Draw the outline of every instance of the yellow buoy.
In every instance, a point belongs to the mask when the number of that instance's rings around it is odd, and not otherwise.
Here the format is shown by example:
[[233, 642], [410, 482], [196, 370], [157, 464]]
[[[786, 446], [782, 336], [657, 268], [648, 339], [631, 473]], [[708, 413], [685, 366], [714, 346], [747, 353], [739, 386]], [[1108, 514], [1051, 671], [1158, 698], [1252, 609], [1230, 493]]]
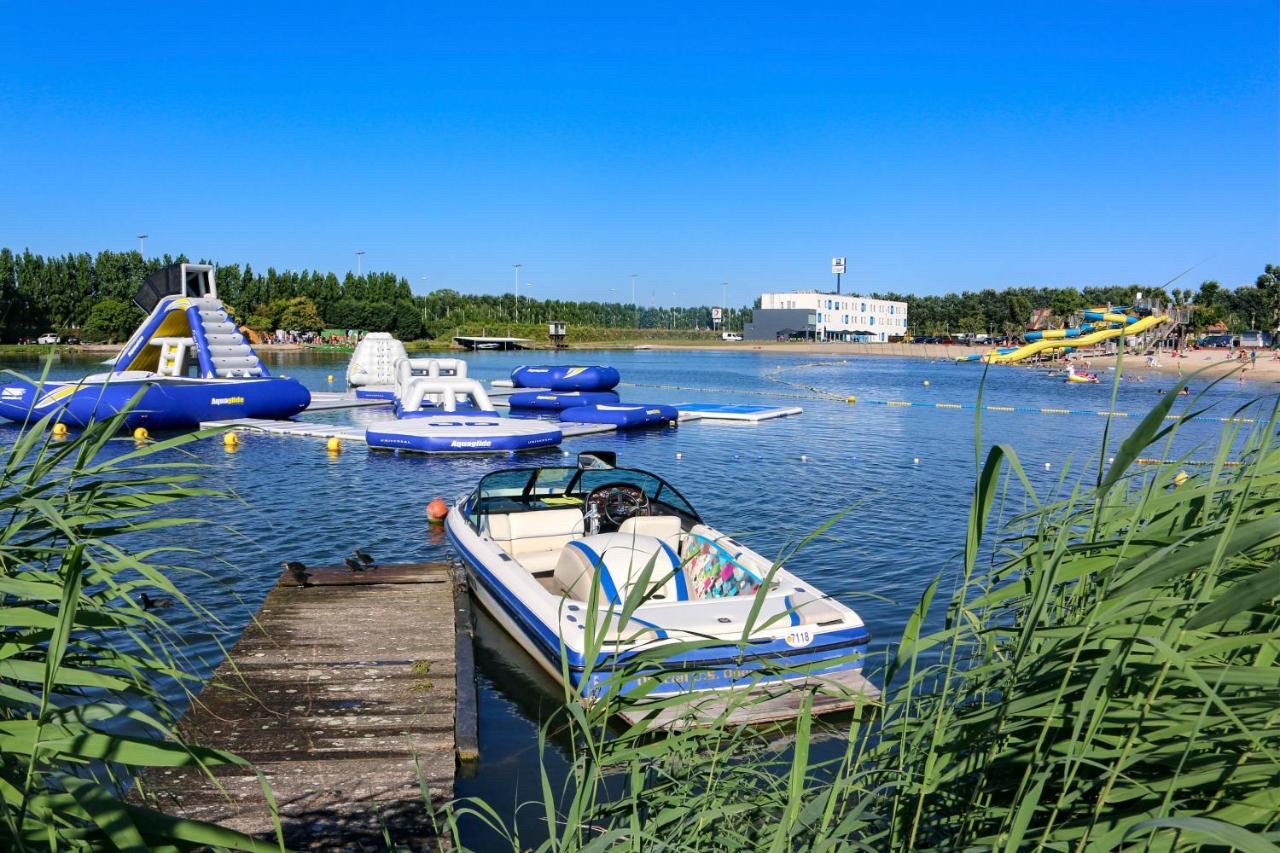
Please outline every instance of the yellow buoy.
[[52, 434], [56, 437], [65, 437], [68, 433], [68, 428], [66, 424], [59, 422], [52, 425]]
[[342, 447], [342, 442], [338, 437], [334, 436], [328, 439], [327, 444], [327, 449], [331, 452], [340, 452]]
[[852, 404], [857, 402], [857, 399], [855, 395], [849, 395], [846, 399], [846, 403]]
[[331, 373], [327, 378], [327, 382], [331, 384], [334, 382], [334, 377]]
[[237, 447], [239, 443], [238, 434], [232, 430], [223, 434], [223, 443], [225, 448], [232, 449]]
[[929, 380], [925, 379], [927, 380], [923, 380], [923, 386], [928, 387], [930, 383], [929, 384]]
[[145, 441], [149, 439], [149, 433], [145, 427], [137, 427], [133, 432], [133, 438], [137, 441]]

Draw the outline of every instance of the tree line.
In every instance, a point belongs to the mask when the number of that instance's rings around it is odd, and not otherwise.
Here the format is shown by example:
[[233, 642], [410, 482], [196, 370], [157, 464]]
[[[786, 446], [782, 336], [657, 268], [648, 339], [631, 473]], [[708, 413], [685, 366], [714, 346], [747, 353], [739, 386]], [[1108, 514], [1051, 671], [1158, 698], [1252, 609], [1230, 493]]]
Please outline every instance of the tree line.
[[1230, 289], [1213, 280], [1205, 280], [1197, 287], [1153, 287], [1135, 284], [1126, 286], [1071, 288], [1020, 287], [1001, 290], [989, 289], [920, 297], [889, 292], [868, 294], [872, 297], [907, 302], [910, 333], [919, 335], [984, 334], [996, 336], [1021, 335], [1036, 310], [1048, 309], [1055, 327], [1077, 320], [1084, 309], [1101, 305], [1130, 306], [1141, 293], [1143, 303], [1161, 309], [1183, 309], [1193, 333], [1223, 323], [1232, 333], [1252, 329], [1274, 330], [1280, 322], [1280, 265], [1267, 265], [1254, 284]]
[[[391, 332], [403, 340], [449, 336], [454, 330], [487, 328], [491, 333], [557, 321], [580, 327], [690, 330], [712, 326], [712, 306], [644, 306], [617, 302], [532, 299], [511, 293], [471, 295], [443, 288], [424, 295], [414, 295], [406, 278], [385, 272], [342, 275], [312, 271], [256, 271], [248, 264], [215, 265], [219, 296], [240, 322], [258, 331], [345, 329]], [[911, 334], [1021, 334], [1035, 309], [1048, 309], [1062, 321], [1095, 304], [1131, 304], [1137, 292], [1163, 306], [1195, 306], [1191, 323], [1197, 330], [1222, 322], [1235, 332], [1249, 328], [1275, 329], [1280, 312], [1280, 266], [1269, 265], [1254, 285], [1230, 289], [1208, 280], [1197, 288], [1146, 288], [1140, 285], [1100, 288], [1012, 288], [920, 297], [893, 293], [872, 293], [868, 296], [907, 302]], [[0, 339], [10, 342], [51, 331], [75, 333], [87, 340], [122, 341], [143, 319], [132, 299], [145, 277], [186, 256], [145, 258], [138, 252], [77, 253], [51, 257], [0, 248]], [[750, 307], [726, 308], [724, 327], [739, 330], [750, 317]]]

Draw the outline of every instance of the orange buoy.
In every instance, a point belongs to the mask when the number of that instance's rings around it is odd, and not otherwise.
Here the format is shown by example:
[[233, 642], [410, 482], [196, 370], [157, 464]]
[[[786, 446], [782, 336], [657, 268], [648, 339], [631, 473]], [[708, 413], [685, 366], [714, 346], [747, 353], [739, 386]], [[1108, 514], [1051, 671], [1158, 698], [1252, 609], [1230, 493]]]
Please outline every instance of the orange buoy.
[[443, 522], [448, 513], [448, 507], [442, 497], [435, 497], [427, 506], [426, 510], [428, 518], [431, 523], [439, 524]]

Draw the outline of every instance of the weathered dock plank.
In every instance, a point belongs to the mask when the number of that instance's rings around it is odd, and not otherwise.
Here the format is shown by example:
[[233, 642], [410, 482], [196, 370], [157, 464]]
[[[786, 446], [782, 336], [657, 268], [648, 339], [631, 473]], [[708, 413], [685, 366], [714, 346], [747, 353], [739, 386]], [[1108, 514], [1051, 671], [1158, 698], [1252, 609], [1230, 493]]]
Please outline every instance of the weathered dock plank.
[[811, 711], [814, 717], [851, 711], [878, 703], [881, 698], [881, 691], [858, 671], [851, 671], [811, 677], [804, 682], [774, 687], [757, 687], [751, 696], [746, 697], [723, 691], [712, 692], [686, 706], [651, 711], [639, 706], [619, 715], [630, 725], [649, 715], [655, 727], [681, 728], [691, 725], [706, 725], [722, 720], [729, 726], [757, 725], [794, 719], [801, 713], [806, 696], [812, 694]]
[[287, 571], [181, 724], [189, 741], [235, 752], [252, 763], [252, 768], [218, 769], [215, 783], [194, 770], [152, 772], [143, 787], [172, 813], [212, 821], [272, 839], [274, 823], [254, 770], [262, 773], [273, 789], [288, 847], [306, 849], [385, 849], [384, 829], [401, 849], [430, 849], [436, 844], [423, 789], [436, 801], [452, 796], [455, 767], [458, 644], [454, 575], [447, 564], [387, 565], [361, 573], [317, 568], [301, 587]]

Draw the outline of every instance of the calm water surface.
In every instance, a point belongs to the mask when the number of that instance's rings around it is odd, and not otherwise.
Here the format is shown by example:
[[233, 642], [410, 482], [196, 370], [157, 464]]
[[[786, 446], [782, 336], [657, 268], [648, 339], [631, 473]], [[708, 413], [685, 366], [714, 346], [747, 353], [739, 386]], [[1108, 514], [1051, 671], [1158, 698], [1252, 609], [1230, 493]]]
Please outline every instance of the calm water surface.
[[[507, 377], [514, 365], [552, 360], [612, 364], [623, 373], [622, 398], [630, 402], [737, 402], [803, 406], [804, 415], [754, 425], [700, 421], [671, 430], [570, 439], [561, 449], [512, 457], [482, 456], [450, 458], [374, 454], [357, 445], [331, 456], [319, 440], [246, 435], [234, 454], [213, 440], [194, 446], [193, 456], [211, 466], [211, 479], [238, 499], [206, 502], [199, 510], [216, 523], [200, 529], [189, 564], [202, 571], [182, 580], [186, 593], [218, 614], [226, 625], [214, 631], [192, 619], [185, 624], [195, 672], [211, 671], [279, 576], [281, 559], [330, 565], [359, 545], [385, 562], [447, 559], [447, 547], [425, 521], [424, 505], [437, 495], [452, 499], [489, 471], [518, 464], [556, 463], [568, 452], [593, 448], [616, 450], [621, 464], [650, 469], [670, 479], [713, 525], [737, 535], [764, 555], [774, 555], [841, 511], [853, 510], [790, 562], [790, 568], [857, 609], [873, 632], [873, 652], [895, 641], [923, 589], [936, 574], [954, 568], [962, 543], [975, 462], [973, 411], [872, 406], [869, 399], [974, 403], [982, 367], [893, 357], [831, 358], [755, 353], [625, 351], [565, 354], [480, 353], [469, 356], [471, 375], [485, 381]], [[483, 625], [480, 666], [482, 763], [476, 779], [458, 781], [458, 795], [482, 794], [501, 810], [538, 796], [536, 731], [540, 716], [554, 707], [556, 694], [524, 653]], [[982, 444], [1007, 443], [1016, 450], [1041, 497], [1065, 488], [1087, 479], [1097, 463], [1106, 418], [1022, 413], [985, 413]], [[1109, 409], [1111, 385], [1070, 385], [1035, 369], [993, 368], [983, 401], [991, 406]], [[266, 357], [274, 372], [294, 375], [314, 390], [341, 390], [345, 355], [273, 354]], [[1174, 381], [1159, 377], [1121, 384], [1115, 408], [1135, 415], [1113, 421], [1113, 448]], [[1211, 390], [1215, 415], [1228, 415], [1245, 402], [1276, 393], [1275, 384], [1237, 384], [1232, 378]], [[1177, 448], [1211, 458], [1223, 425], [1198, 420], [1181, 428]], [[311, 415], [315, 419], [358, 424], [387, 417], [373, 409]], [[102, 370], [91, 362], [65, 359], [50, 368], [56, 379]], [[842, 400], [821, 397], [770, 377], [830, 391]], [[38, 374], [37, 364], [12, 362], [3, 366]], [[856, 406], [842, 401], [849, 393], [859, 396]]]

